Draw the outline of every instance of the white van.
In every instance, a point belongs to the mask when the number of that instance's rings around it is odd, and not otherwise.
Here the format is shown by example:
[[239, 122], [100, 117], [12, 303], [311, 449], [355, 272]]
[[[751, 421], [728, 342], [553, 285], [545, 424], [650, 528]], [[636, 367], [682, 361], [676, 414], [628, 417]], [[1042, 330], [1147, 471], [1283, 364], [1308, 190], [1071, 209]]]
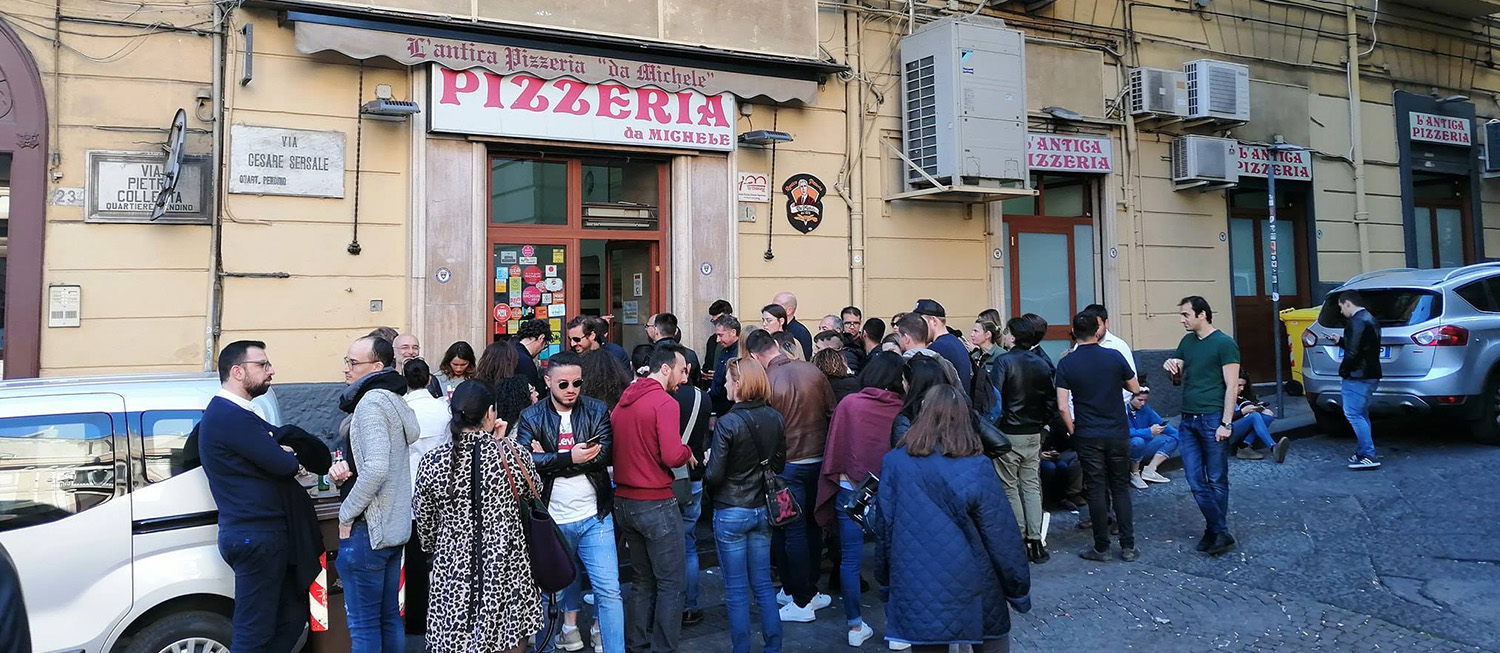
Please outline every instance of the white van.
[[[162, 652], [226, 653], [231, 631], [233, 575], [217, 550], [217, 510], [201, 468], [186, 469], [182, 445], [220, 385], [215, 375], [182, 374], [80, 378], [56, 378], [0, 382], [0, 541], [19, 570], [35, 652], [106, 653], [121, 647], [128, 653]], [[273, 392], [255, 400], [271, 423], [281, 425], [281, 413]]]

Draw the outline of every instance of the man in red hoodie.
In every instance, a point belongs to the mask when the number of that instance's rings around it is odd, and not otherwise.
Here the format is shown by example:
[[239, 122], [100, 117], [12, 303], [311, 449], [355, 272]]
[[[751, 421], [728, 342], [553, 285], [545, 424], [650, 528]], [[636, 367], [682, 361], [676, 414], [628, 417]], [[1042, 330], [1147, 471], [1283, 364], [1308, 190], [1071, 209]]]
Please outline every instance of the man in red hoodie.
[[674, 467], [699, 464], [681, 437], [680, 408], [672, 394], [687, 381], [689, 368], [681, 345], [659, 345], [648, 362], [652, 373], [628, 386], [610, 417], [614, 429], [615, 517], [629, 551], [635, 578], [626, 601], [626, 643], [628, 652], [671, 653], [679, 643], [685, 598], [685, 545], [681, 516], [672, 489]]

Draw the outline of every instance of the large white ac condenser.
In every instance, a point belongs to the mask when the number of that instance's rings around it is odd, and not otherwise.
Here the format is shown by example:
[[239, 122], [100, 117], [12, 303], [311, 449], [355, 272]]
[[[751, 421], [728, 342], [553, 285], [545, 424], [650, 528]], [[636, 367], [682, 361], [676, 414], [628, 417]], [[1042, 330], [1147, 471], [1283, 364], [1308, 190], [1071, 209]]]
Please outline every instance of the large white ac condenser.
[[1024, 183], [1028, 176], [1026, 111], [1025, 42], [1023, 32], [1006, 28], [1003, 21], [981, 16], [944, 18], [926, 25], [900, 42], [903, 151], [919, 171], [907, 165], [903, 175], [907, 190], [932, 186], [929, 176], [941, 184], [998, 187], [1017, 180]]
[[1193, 119], [1208, 118], [1230, 121], [1246, 122], [1250, 121], [1250, 93], [1249, 68], [1245, 65], [1206, 59], [1188, 61], [1184, 66], [1188, 89], [1188, 117]]

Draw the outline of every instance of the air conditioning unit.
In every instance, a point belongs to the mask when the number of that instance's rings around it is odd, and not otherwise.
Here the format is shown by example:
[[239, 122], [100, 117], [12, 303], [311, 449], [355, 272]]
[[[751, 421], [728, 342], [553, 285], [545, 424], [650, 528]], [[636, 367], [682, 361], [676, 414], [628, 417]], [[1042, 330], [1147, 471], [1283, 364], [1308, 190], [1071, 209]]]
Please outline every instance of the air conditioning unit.
[[900, 40], [903, 152], [920, 171], [908, 166], [903, 176], [907, 190], [933, 186], [928, 176], [947, 186], [970, 185], [997, 187], [1016, 181], [1025, 183], [1029, 175], [1026, 151], [1027, 136], [1025, 42], [1023, 32], [1006, 28], [1004, 21], [980, 16], [946, 18], [934, 21]]
[[1484, 125], [1484, 176], [1488, 178], [1500, 177], [1500, 120], [1492, 120]]
[[1177, 185], [1198, 186], [1206, 184], [1234, 184], [1238, 182], [1237, 150], [1238, 142], [1233, 139], [1189, 135], [1176, 138], [1171, 144], [1172, 180]]
[[1244, 122], [1249, 122], [1250, 116], [1249, 68], [1244, 65], [1205, 59], [1187, 62], [1184, 66], [1187, 80], [1188, 98], [1188, 117], [1192, 119], [1207, 118]]
[[1153, 68], [1136, 68], [1131, 70], [1130, 80], [1131, 90], [1131, 115], [1163, 115], [1188, 116], [1188, 106], [1187, 80], [1185, 72]]

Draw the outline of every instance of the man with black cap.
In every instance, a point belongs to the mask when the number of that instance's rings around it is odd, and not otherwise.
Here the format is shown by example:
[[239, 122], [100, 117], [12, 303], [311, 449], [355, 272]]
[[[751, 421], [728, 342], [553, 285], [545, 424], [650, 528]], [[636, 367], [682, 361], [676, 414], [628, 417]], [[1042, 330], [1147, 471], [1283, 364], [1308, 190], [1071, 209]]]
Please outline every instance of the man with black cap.
[[962, 390], [966, 393], [970, 390], [972, 379], [972, 362], [964, 345], [958, 338], [948, 332], [946, 325], [947, 321], [945, 308], [933, 299], [919, 299], [912, 312], [922, 316], [927, 323], [931, 333], [939, 334], [928, 347], [952, 363], [958, 375]]

